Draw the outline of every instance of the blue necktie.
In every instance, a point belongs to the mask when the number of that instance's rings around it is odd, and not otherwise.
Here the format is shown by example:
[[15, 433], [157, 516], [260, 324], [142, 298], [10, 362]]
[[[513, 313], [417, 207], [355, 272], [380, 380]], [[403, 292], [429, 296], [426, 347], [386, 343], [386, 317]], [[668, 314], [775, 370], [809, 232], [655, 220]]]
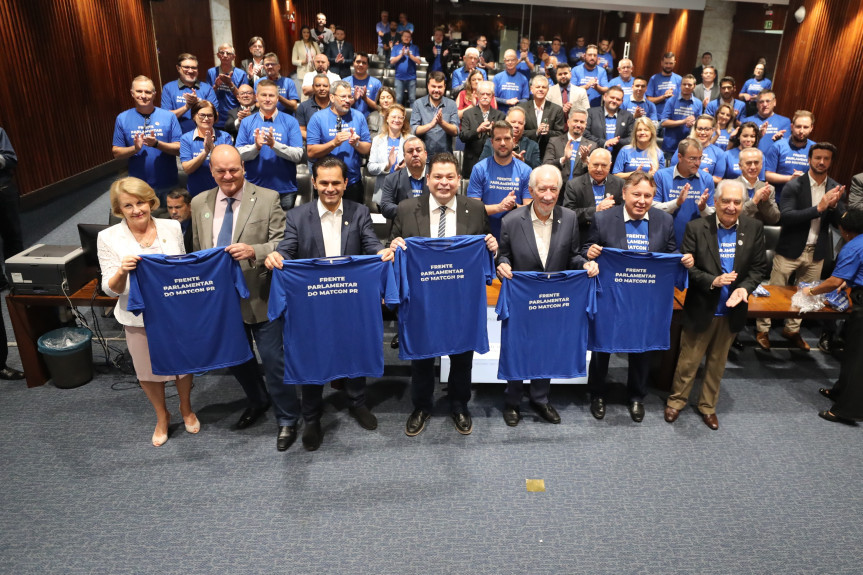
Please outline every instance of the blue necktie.
[[223, 221], [217, 239], [217, 247], [222, 246], [228, 246], [232, 244], [233, 221], [233, 216], [232, 205], [236, 198], [225, 198], [227, 204]]

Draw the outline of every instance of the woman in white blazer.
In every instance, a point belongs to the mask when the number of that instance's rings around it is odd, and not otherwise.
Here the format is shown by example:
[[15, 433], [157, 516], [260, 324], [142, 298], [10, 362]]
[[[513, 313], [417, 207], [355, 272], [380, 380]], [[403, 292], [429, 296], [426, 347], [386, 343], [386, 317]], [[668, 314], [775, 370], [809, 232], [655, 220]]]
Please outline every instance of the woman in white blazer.
[[178, 221], [152, 218], [151, 211], [159, 207], [159, 201], [151, 187], [139, 178], [127, 177], [115, 181], [110, 188], [110, 199], [113, 214], [123, 221], [99, 233], [97, 241], [103, 289], [107, 294], [120, 299], [114, 309], [115, 319], [125, 327], [127, 344], [140, 385], [156, 411], [157, 423], [152, 438], [153, 445], [159, 447], [167, 441], [170, 418], [165, 399], [165, 379], [174, 380], [180, 401], [180, 410], [188, 433], [199, 433], [200, 423], [192, 409], [190, 399], [193, 375], [180, 374], [171, 377], [153, 375], [143, 318], [128, 311], [129, 273], [136, 268], [140, 255], [149, 254], [181, 255], [185, 253], [182, 230]]
[[292, 52], [292, 64], [296, 67], [298, 80], [302, 80], [306, 74], [315, 70], [313, 63], [314, 56], [320, 52], [317, 43], [311, 39], [310, 28], [307, 26], [302, 26], [300, 33], [300, 39], [295, 42]]
[[367, 166], [370, 175], [377, 176], [375, 184], [374, 201], [379, 202], [382, 188], [385, 177], [403, 165], [403, 146], [405, 139], [409, 133], [409, 128], [405, 120], [405, 109], [402, 105], [394, 103], [384, 112], [383, 121], [384, 125], [379, 134], [372, 139], [372, 145]]

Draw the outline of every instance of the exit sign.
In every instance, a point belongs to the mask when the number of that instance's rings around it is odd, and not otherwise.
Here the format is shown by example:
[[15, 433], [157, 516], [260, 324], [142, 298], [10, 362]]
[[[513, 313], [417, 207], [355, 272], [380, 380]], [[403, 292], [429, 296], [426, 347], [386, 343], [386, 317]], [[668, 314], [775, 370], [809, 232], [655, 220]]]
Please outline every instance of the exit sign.
[[764, 29], [767, 30], [771, 30], [773, 26], [773, 21], [771, 20], [766, 20], [764, 24]]

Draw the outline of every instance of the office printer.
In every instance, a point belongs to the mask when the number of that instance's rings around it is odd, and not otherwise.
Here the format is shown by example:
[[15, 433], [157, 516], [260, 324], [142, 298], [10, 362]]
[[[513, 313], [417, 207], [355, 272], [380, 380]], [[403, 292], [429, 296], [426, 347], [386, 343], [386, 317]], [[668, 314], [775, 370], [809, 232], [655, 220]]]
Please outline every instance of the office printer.
[[37, 244], [5, 261], [6, 272], [16, 294], [27, 295], [62, 295], [64, 292], [69, 295], [79, 290], [89, 279], [85, 270], [84, 254], [81, 247]]

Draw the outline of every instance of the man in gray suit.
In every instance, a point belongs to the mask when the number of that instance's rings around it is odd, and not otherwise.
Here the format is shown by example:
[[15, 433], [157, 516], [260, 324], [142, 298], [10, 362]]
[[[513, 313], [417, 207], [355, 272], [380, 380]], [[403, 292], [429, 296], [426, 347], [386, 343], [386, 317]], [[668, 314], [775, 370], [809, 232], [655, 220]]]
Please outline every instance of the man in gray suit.
[[[497, 272], [500, 278], [513, 279], [512, 271], [537, 271], [554, 272], [572, 269], [585, 269], [591, 277], [598, 273], [598, 264], [588, 261], [580, 255], [581, 242], [577, 220], [573, 213], [556, 204], [562, 183], [560, 172], [552, 166], [540, 166], [530, 173], [529, 188], [533, 201], [528, 205], [518, 208], [503, 218]], [[557, 411], [549, 402], [550, 379], [532, 379], [530, 387], [530, 404], [541, 417], [550, 423], [559, 424], [561, 420]], [[520, 418], [519, 406], [523, 393], [523, 381], [508, 381], [505, 394], [504, 421], [509, 426], [516, 426]]]
[[282, 342], [282, 326], [280, 322], [269, 322], [267, 317], [270, 276], [264, 265], [265, 259], [284, 237], [285, 215], [279, 203], [279, 194], [273, 190], [258, 187], [245, 180], [243, 164], [238, 151], [230, 145], [219, 145], [211, 152], [210, 165], [217, 187], [196, 196], [192, 202], [193, 248], [197, 250], [225, 246], [225, 250], [241, 265], [250, 296], [241, 302], [242, 315], [250, 345], [253, 337], [265, 368], [266, 382], [261, 376], [255, 359], [229, 369], [241, 384], [249, 403], [236, 425], [237, 430], [247, 428], [268, 410], [272, 399], [278, 426], [277, 447], [279, 451], [287, 450], [296, 438], [296, 427], [300, 408], [295, 388], [284, 385], [284, 362]]
[[[429, 163], [427, 181], [429, 192], [418, 197], [406, 199], [399, 204], [391, 235], [391, 246], [393, 250], [407, 248], [403, 238], [416, 237], [439, 237], [439, 230], [445, 230], [445, 237], [456, 235], [484, 235], [488, 250], [493, 253], [497, 253], [498, 245], [496, 239], [491, 235], [489, 221], [485, 207], [480, 201], [457, 194], [459, 187], [458, 162], [452, 154], [441, 153], [434, 156]], [[448, 391], [454, 425], [459, 433], [466, 435], [472, 432], [472, 422], [467, 406], [471, 393], [471, 377], [473, 350], [449, 356], [451, 363]], [[431, 416], [435, 380], [434, 369], [435, 358], [411, 361], [411, 390], [414, 409], [407, 421], [405, 431], [407, 436], [416, 436], [423, 430], [426, 422]], [[434, 232], [432, 228], [432, 205], [435, 213]], [[440, 216], [436, 212], [444, 207], [445, 216]], [[444, 224], [439, 227], [440, 217], [446, 218]]]

